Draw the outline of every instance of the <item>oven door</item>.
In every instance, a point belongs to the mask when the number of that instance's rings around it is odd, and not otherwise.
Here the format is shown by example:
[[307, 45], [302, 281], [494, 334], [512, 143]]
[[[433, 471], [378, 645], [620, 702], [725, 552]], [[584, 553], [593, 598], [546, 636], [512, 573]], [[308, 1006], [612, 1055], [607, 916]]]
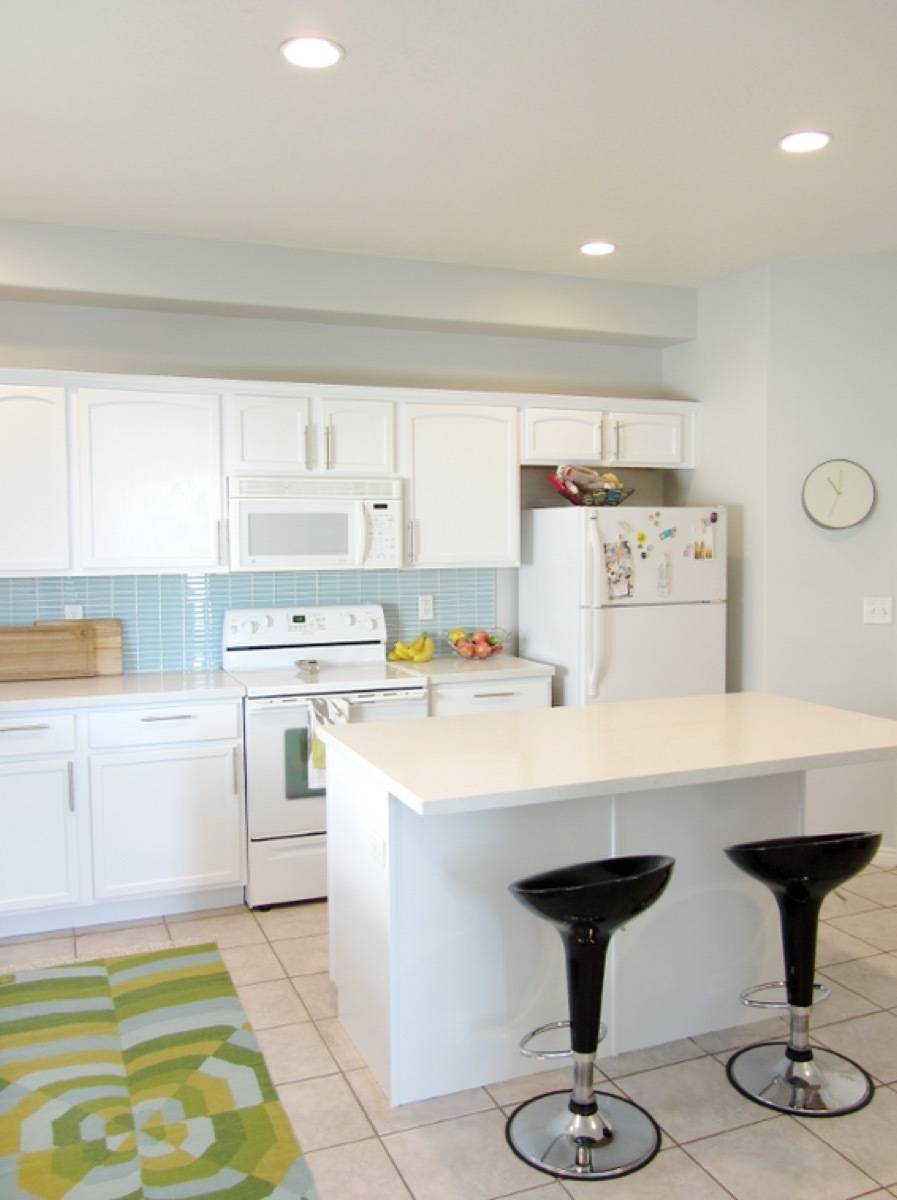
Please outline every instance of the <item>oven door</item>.
[[[311, 758], [312, 716], [308, 700], [300, 697], [271, 697], [246, 700], [246, 726], [247, 806], [249, 835], [252, 840], [320, 833], [325, 830], [324, 772], [315, 766]], [[427, 696], [423, 689], [398, 689], [390, 691], [343, 694], [336, 698], [347, 703], [349, 722], [422, 717], [427, 716]]]
[[231, 570], [291, 570], [341, 568], [362, 566], [365, 555], [367, 534], [363, 502], [355, 500], [319, 501], [232, 498], [229, 507], [231, 550]]

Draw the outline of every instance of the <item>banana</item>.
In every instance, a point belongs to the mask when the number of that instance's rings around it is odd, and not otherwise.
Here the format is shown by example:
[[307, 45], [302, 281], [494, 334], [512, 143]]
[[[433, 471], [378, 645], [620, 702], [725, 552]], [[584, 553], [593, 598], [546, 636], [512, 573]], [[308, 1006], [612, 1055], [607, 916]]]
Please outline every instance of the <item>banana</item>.
[[400, 641], [397, 641], [394, 646], [394, 650], [397, 660], [405, 661], [409, 661], [412, 659], [413, 655], [408, 645]]
[[435, 646], [433, 639], [427, 635], [424, 634], [422, 648], [413, 655], [413, 661], [417, 663], [424, 663], [430, 661], [433, 657]]

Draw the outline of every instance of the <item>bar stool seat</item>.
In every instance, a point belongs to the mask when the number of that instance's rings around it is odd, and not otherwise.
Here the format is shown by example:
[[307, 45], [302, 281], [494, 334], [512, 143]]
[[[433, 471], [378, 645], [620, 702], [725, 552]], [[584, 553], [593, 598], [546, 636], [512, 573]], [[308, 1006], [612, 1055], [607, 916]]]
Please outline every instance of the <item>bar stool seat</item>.
[[[829, 990], [814, 982], [819, 910], [826, 895], [868, 866], [880, 846], [881, 834], [865, 831], [772, 839], [730, 846], [725, 852], [737, 867], [769, 887], [779, 905], [786, 979], [780, 984], [759, 985], [742, 994], [745, 1005], [789, 1009], [789, 1034], [787, 1042], [754, 1044], [735, 1053], [727, 1064], [728, 1079], [739, 1092], [759, 1104], [793, 1115], [831, 1117], [854, 1112], [870, 1102], [875, 1087], [866, 1071], [844, 1055], [810, 1045], [809, 1020], [815, 993]], [[760, 989], [781, 985], [786, 991], [786, 1002], [756, 1002], [751, 995]]]
[[[647, 1164], [659, 1150], [661, 1132], [648, 1113], [630, 1100], [594, 1090], [594, 1062], [601, 1029], [600, 1017], [607, 947], [615, 930], [650, 907], [660, 897], [668, 882], [675, 860], [665, 856], [643, 854], [582, 863], [528, 877], [510, 886], [511, 894], [527, 908], [555, 926], [565, 947], [571, 1047], [569, 1052], [549, 1051], [550, 1058], [564, 1052], [573, 1058], [573, 1089], [544, 1093], [521, 1104], [506, 1121], [506, 1137], [515, 1154], [534, 1167], [557, 1177], [593, 1180], [623, 1176]], [[521, 1040], [523, 1052], [531, 1039], [532, 1032]]]

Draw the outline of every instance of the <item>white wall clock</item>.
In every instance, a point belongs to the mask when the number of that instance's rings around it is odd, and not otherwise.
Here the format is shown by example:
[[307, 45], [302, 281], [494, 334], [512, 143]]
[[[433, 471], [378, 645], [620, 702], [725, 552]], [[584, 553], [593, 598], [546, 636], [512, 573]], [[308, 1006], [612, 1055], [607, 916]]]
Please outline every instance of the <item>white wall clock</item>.
[[846, 528], [857, 525], [870, 514], [875, 500], [875, 486], [871, 476], [862, 466], [850, 460], [842, 459], [833, 459], [821, 463], [812, 469], [805, 478], [802, 493], [803, 507], [809, 518], [822, 527], [835, 529]]

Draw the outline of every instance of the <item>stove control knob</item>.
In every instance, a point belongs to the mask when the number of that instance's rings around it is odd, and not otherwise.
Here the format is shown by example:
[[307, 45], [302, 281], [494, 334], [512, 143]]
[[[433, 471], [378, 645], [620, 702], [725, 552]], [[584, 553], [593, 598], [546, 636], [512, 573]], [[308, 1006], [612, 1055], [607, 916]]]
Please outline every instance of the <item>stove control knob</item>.
[[342, 618], [342, 622], [346, 627], [350, 627], [354, 626], [356, 622], [356, 618], [354, 614], [350, 613], [345, 613]]
[[377, 626], [377, 622], [375, 618], [371, 616], [364, 618], [364, 627], [368, 630], [372, 631], [376, 630]]
[[259, 623], [254, 620], [248, 620], [243, 622], [241, 627], [244, 632], [252, 634], [257, 632], [259, 629]]
[[275, 622], [274, 618], [271, 614], [267, 614], [264, 618], [264, 624], [266, 628], [272, 628]]

